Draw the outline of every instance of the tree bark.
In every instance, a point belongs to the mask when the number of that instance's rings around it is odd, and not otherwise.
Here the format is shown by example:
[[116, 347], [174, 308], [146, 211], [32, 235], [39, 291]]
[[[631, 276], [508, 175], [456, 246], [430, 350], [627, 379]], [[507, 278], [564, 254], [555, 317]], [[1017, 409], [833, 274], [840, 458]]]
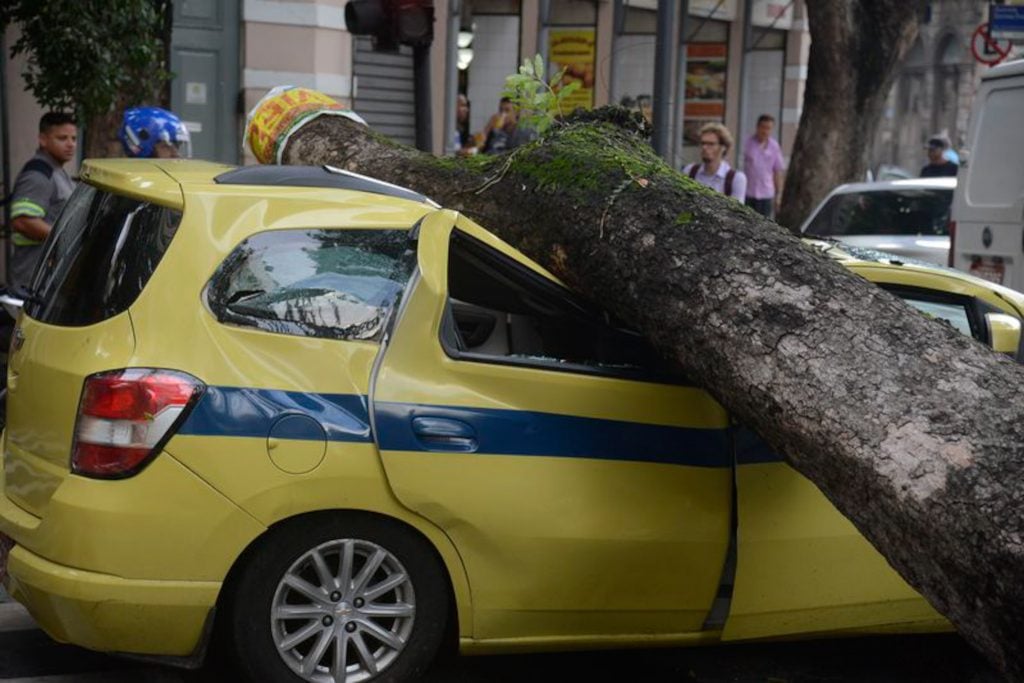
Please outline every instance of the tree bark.
[[122, 119], [124, 107], [120, 105], [116, 110], [108, 113], [94, 116], [85, 122], [84, 133], [86, 146], [84, 158], [107, 158], [124, 156], [123, 148], [117, 136], [117, 131]]
[[807, 2], [807, 11], [811, 41], [803, 109], [776, 221], [796, 231], [816, 205], [836, 186], [845, 182], [863, 180], [885, 102], [899, 69], [917, 34], [927, 4], [920, 0], [830, 0], [826, 2]]
[[296, 132], [283, 153], [285, 164], [330, 164], [419, 190], [487, 227], [644, 334], [740, 420], [755, 429], [798, 470], [811, 479], [917, 589], [1002, 670], [1024, 679], [1024, 525], [1021, 484], [1024, 467], [1024, 368], [945, 325], [928, 319], [740, 204], [704, 188], [666, 166], [637, 132], [640, 122], [622, 110], [606, 108], [553, 128], [543, 139], [499, 158], [441, 159], [398, 145], [342, 117], [320, 117]]

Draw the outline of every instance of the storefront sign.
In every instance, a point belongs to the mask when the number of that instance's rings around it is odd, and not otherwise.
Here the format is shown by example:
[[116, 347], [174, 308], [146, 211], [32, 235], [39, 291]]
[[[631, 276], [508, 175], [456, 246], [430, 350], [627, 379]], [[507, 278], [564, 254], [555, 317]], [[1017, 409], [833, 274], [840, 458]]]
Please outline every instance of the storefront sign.
[[709, 121], [725, 121], [725, 107], [727, 63], [727, 43], [692, 43], [687, 45], [686, 72], [686, 83], [684, 107], [684, 141], [694, 144], [699, 140], [699, 128]]
[[567, 113], [578, 107], [589, 108], [593, 107], [595, 62], [595, 28], [575, 28], [573, 29], [550, 29], [549, 34], [549, 44], [548, 59], [553, 73], [557, 73], [564, 68], [565, 72], [561, 82], [555, 89], [575, 81], [580, 82], [580, 86], [564, 100], [563, 108]]

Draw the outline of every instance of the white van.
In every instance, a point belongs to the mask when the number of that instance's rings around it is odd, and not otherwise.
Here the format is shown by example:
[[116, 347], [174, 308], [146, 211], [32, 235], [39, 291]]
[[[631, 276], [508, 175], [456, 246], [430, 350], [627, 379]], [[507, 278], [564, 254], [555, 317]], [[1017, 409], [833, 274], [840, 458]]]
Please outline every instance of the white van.
[[1024, 292], [1024, 60], [1017, 60], [991, 69], [984, 74], [973, 105], [967, 141], [969, 156], [961, 163], [952, 211], [950, 262], [954, 267]]

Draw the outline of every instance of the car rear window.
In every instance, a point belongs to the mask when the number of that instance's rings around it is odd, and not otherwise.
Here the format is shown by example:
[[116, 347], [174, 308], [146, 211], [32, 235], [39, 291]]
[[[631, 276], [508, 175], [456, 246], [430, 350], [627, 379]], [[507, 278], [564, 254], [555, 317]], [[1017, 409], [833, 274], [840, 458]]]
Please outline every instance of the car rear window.
[[26, 314], [39, 321], [60, 326], [84, 326], [103, 321], [125, 311], [136, 299], [146, 285], [173, 239], [181, 219], [180, 212], [158, 205], [104, 191], [85, 183], [80, 183], [57, 220], [33, 279], [25, 306]]
[[902, 235], [947, 236], [950, 209], [953, 193], [951, 189], [922, 189], [903, 188], [891, 190], [843, 193], [832, 196], [815, 216], [804, 232], [809, 234], [827, 236], [868, 235]]
[[267, 231], [245, 240], [226, 258], [212, 278], [207, 290], [207, 299], [211, 310], [220, 322], [256, 328], [275, 333], [349, 340], [379, 341], [415, 267], [415, 244], [408, 230], [388, 229], [345, 230], [310, 229]]

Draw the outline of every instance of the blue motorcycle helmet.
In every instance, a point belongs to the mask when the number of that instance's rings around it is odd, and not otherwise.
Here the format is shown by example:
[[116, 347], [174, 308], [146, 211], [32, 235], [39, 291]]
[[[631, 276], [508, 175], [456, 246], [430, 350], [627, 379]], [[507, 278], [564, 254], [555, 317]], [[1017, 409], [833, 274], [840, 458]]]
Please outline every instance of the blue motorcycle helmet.
[[135, 107], [125, 110], [122, 124], [119, 128], [118, 136], [128, 156], [143, 158], [191, 157], [191, 145], [188, 131], [182, 122], [175, 114], [157, 107]]

